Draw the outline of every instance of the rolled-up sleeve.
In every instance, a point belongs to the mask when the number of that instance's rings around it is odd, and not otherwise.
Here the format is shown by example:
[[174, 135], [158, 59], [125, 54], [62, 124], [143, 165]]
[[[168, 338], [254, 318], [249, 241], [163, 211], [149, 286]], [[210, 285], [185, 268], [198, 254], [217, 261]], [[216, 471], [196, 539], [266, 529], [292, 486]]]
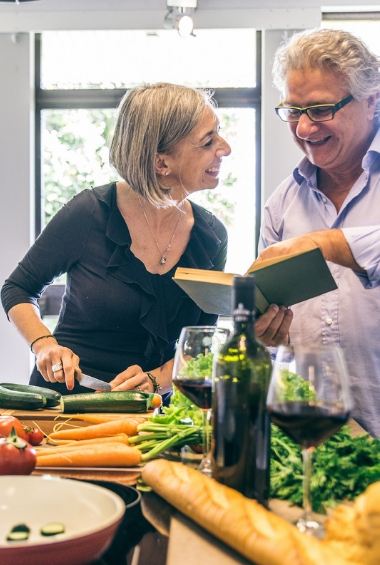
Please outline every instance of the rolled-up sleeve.
[[380, 285], [380, 226], [365, 226], [359, 227], [341, 228], [347, 242], [356, 261], [362, 268], [366, 270], [368, 281], [367, 288], [373, 288]]

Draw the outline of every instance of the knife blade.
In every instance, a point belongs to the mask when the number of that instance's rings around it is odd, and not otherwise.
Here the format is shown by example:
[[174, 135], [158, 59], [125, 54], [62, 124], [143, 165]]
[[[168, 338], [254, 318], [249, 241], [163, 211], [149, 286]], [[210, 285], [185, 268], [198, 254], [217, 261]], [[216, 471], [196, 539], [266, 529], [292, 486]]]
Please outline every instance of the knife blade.
[[75, 375], [76, 380], [80, 383], [81, 386], [88, 388], [105, 392], [111, 392], [111, 387], [110, 383], [101, 380], [90, 376], [83, 373], [76, 372]]

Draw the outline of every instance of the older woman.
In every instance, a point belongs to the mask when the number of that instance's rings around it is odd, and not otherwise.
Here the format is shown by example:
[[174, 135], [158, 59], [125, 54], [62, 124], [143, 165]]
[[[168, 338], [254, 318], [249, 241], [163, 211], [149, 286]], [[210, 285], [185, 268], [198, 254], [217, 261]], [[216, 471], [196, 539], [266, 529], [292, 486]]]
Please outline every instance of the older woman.
[[278, 116], [287, 123], [293, 139], [305, 155], [293, 172], [275, 191], [266, 204], [260, 242], [260, 260], [290, 252], [305, 250], [318, 244], [326, 259], [333, 262], [330, 267], [338, 285], [338, 290], [292, 307], [294, 317], [290, 330], [290, 342], [337, 343], [342, 346], [348, 365], [355, 405], [354, 418], [371, 434], [380, 437], [380, 348], [378, 334], [380, 315], [380, 137], [378, 115], [380, 84], [380, 59], [352, 34], [340, 30], [314, 29], [296, 34], [280, 47], [275, 57], [274, 79], [283, 99], [276, 109]]
[[[219, 134], [219, 125], [209, 93], [181, 86], [160, 83], [131, 89], [122, 100], [110, 152], [110, 160], [123, 180], [81, 192], [63, 207], [49, 223], [3, 286], [2, 300], [5, 311], [36, 356], [36, 364], [29, 383], [54, 388], [62, 393], [90, 391], [81, 388], [74, 378], [74, 371], [81, 371], [110, 382], [113, 390], [139, 389], [167, 393], [171, 390], [171, 370], [175, 342], [183, 325], [216, 324], [216, 317], [203, 313], [171, 279], [177, 266], [222, 270], [226, 260], [227, 233], [225, 228], [215, 216], [185, 198], [196, 191], [216, 188], [222, 159], [230, 153], [230, 147]], [[67, 273], [66, 288], [55, 332], [51, 334], [40, 318], [37, 300], [49, 284], [62, 273]]]

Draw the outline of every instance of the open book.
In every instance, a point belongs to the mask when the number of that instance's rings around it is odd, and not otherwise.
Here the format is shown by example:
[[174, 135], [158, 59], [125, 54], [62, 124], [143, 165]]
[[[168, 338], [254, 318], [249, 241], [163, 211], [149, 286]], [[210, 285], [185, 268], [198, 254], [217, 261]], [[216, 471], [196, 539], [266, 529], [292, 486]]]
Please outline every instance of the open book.
[[[308, 251], [266, 260], [250, 267], [248, 274], [254, 275], [256, 288], [255, 297], [256, 307], [259, 313], [263, 313], [270, 304], [289, 306], [337, 289], [335, 281], [319, 248], [316, 248]], [[219, 271], [185, 268], [176, 268], [173, 279], [204, 312], [228, 316], [232, 315], [231, 294], [234, 274]]]

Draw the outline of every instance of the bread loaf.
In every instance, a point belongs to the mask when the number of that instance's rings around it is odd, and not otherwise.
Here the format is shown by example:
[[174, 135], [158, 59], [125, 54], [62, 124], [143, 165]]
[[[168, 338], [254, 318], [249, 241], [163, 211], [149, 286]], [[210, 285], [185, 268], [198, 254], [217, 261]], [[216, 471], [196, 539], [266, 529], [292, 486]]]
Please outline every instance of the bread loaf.
[[142, 472], [143, 481], [168, 502], [208, 531], [257, 565], [358, 565], [363, 563], [352, 560], [348, 561], [341, 557], [336, 547], [301, 533], [296, 527], [263, 507], [255, 501], [247, 498], [236, 491], [204, 476], [198, 471], [182, 464], [161, 459], [148, 462]]
[[376, 482], [368, 487], [364, 493], [358, 497], [352, 507], [340, 506], [336, 509], [332, 518], [328, 520], [325, 525], [326, 533], [325, 543], [332, 547], [338, 549], [343, 556], [349, 560], [355, 560], [366, 565], [380, 565], [380, 482]]

